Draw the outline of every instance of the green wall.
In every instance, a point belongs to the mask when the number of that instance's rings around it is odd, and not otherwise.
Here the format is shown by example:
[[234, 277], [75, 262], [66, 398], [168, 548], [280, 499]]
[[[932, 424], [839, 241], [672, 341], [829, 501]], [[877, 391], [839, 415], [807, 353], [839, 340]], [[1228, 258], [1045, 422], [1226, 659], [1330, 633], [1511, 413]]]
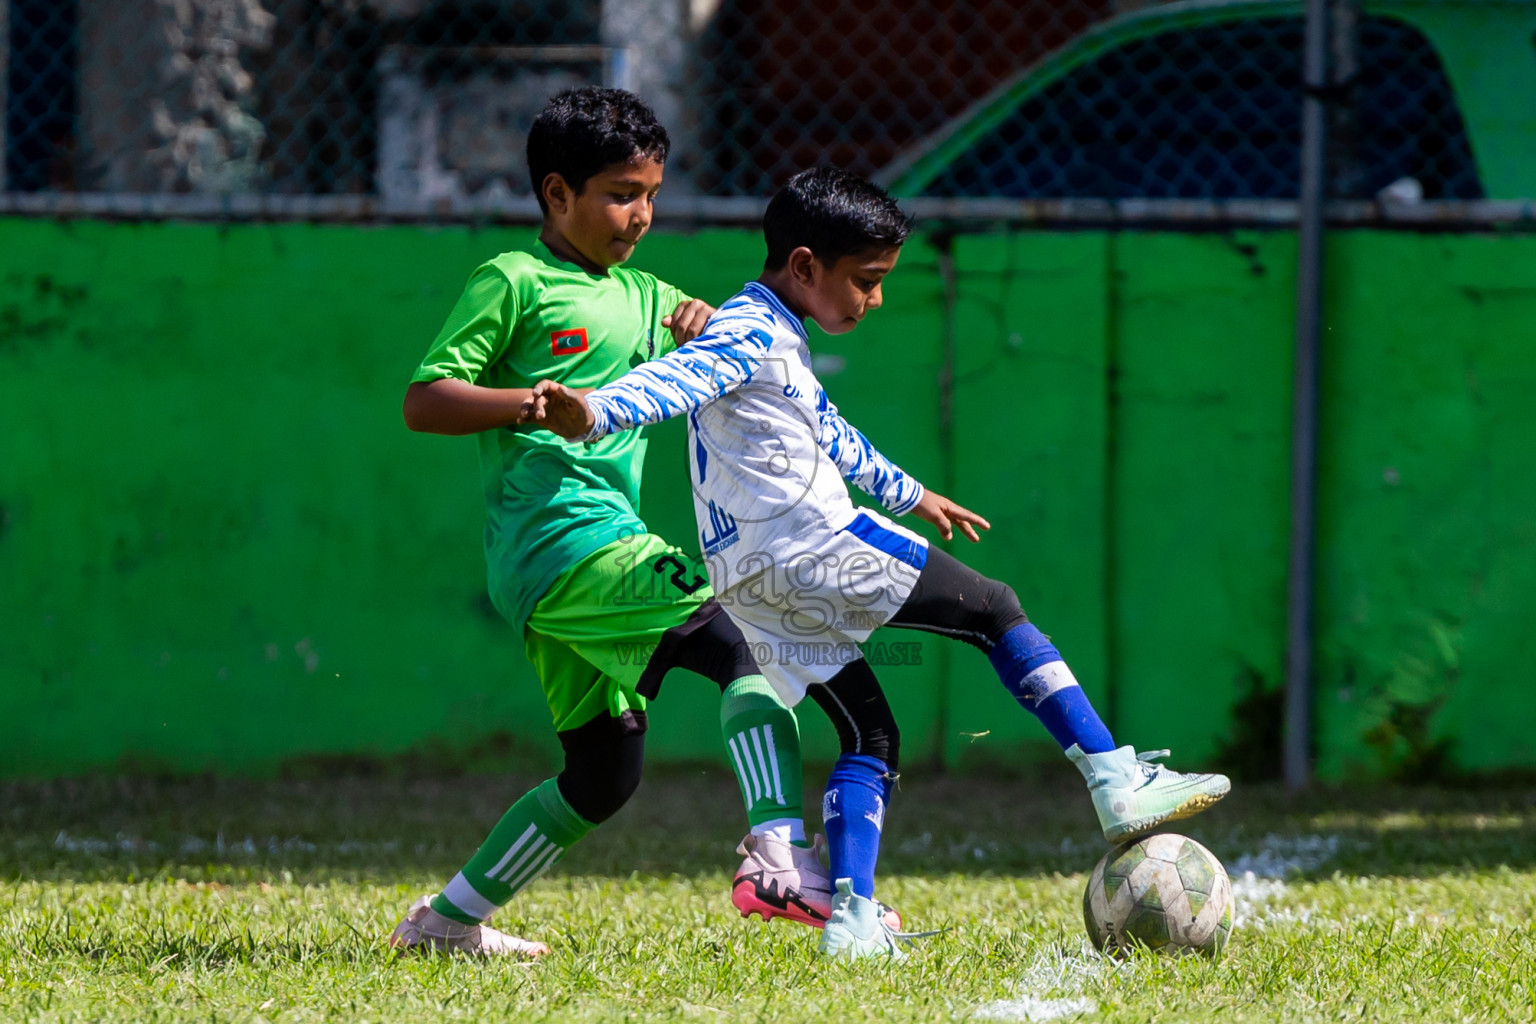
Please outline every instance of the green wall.
[[[531, 237], [525, 229], [95, 223], [0, 219], [0, 716], [13, 726], [0, 750], [0, 775], [49, 775], [119, 767], [265, 774], [330, 758], [404, 756], [429, 766], [551, 760], [555, 744], [518, 640], [485, 601], [473, 443], [408, 433], [398, 415], [404, 383], [474, 264]], [[909, 245], [880, 310], [854, 335], [813, 340], [834, 361], [822, 378], [844, 413], [913, 473], [992, 519], [992, 534], [955, 552], [1013, 585], [1129, 743], [1174, 747], [1179, 763], [1272, 764], [1283, 660], [1294, 239], [1290, 234], [1025, 233], [922, 238]], [[1536, 692], [1529, 686], [1527, 621], [1536, 607], [1535, 405], [1536, 237], [1337, 232], [1330, 237], [1320, 499], [1317, 678], [1318, 768], [1328, 778], [1536, 767]], [[923, 638], [921, 665], [881, 665], [911, 755], [998, 764], [1051, 755], [1040, 728], [1002, 693], [980, 653]], [[755, 273], [761, 245], [751, 232], [713, 231], [648, 238], [635, 263], [717, 301]], [[677, 673], [653, 716], [653, 758], [719, 760], [714, 688]], [[642, 510], [657, 531], [686, 544], [693, 533], [679, 424], [657, 431]], [[940, 387], [947, 337], [953, 345], [953, 416], [946, 436]], [[802, 716], [814, 756], [834, 750], [831, 732], [814, 709]], [[946, 309], [944, 267], [952, 268], [955, 302]]]

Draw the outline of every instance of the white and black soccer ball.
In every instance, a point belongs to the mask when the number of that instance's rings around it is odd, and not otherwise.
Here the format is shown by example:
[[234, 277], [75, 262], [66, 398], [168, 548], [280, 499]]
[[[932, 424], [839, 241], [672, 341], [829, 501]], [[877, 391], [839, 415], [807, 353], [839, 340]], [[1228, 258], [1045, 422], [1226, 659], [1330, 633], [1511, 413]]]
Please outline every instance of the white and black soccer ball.
[[1119, 956], [1138, 946], [1172, 954], [1197, 953], [1214, 958], [1221, 954], [1229, 939], [1233, 921], [1233, 898], [1230, 880], [1221, 862], [1198, 842], [1178, 834], [1162, 833], [1117, 846], [1102, 857], [1090, 875], [1083, 901], [1086, 929], [1098, 950]]

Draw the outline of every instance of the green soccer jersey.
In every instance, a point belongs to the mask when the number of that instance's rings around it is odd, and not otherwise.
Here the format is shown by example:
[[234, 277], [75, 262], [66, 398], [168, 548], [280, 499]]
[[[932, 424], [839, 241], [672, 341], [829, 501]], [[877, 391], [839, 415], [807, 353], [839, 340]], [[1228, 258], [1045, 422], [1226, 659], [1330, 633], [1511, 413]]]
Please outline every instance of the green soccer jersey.
[[[619, 267], [600, 277], [559, 259], [540, 241], [529, 252], [504, 253], [476, 270], [412, 380], [425, 381], [451, 377], [491, 388], [530, 387], [545, 377], [578, 389], [611, 382], [635, 366], [674, 348], [671, 332], [660, 323], [687, 296], [649, 274]], [[565, 441], [553, 433], [528, 426], [510, 426], [478, 434], [481, 474], [487, 509], [485, 540], [489, 592], [499, 612], [520, 629], [540, 597], [565, 569], [621, 537], [646, 532], [637, 512], [646, 440], [642, 431], [620, 433], [589, 445]]]

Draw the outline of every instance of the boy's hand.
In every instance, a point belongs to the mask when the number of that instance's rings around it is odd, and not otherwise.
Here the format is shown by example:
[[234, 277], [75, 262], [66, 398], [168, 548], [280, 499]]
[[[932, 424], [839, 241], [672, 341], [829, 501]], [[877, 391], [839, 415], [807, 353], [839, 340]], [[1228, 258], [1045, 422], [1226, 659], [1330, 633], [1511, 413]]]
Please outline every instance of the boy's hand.
[[578, 391], [548, 379], [538, 382], [533, 389], [533, 422], [567, 439], [573, 439], [588, 433], [594, 424], [594, 418], [586, 401], [584, 391]]
[[975, 526], [990, 531], [990, 522], [929, 488], [913, 510], [914, 514], [934, 525], [945, 540], [953, 539], [953, 525], [958, 525], [962, 532], [973, 542], [980, 541]]
[[681, 346], [692, 340], [702, 333], [710, 317], [716, 312], [715, 308], [698, 299], [691, 299], [679, 304], [676, 310], [671, 314], [662, 318], [662, 325], [670, 329], [677, 345]]

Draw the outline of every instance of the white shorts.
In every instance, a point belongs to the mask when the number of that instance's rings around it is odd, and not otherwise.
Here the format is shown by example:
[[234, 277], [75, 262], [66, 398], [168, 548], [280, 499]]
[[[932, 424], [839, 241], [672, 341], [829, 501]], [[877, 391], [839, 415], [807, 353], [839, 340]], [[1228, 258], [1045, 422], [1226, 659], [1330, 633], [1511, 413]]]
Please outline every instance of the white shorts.
[[730, 551], [731, 571], [712, 559], [709, 573], [716, 584], [716, 598], [740, 628], [767, 679], [787, 705], [798, 704], [809, 685], [828, 681], [849, 663], [864, 657], [859, 645], [906, 603], [929, 553], [927, 540], [871, 510], [861, 509], [845, 527], [814, 537], [795, 537], [794, 553], [776, 557], [743, 555], [737, 548]]

